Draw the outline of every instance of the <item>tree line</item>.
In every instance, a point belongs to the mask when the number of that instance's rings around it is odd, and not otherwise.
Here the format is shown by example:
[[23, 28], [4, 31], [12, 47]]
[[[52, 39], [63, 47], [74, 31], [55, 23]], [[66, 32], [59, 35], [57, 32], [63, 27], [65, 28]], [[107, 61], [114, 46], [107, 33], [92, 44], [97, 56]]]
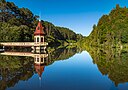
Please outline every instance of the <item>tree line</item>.
[[106, 47], [104, 48], [113, 47], [121, 47], [123, 45], [127, 45], [128, 41], [128, 8], [124, 7], [122, 7], [124, 8], [120, 7], [117, 3], [116, 8], [112, 9], [110, 13], [107, 15], [103, 15], [99, 20], [98, 24], [93, 26], [93, 29], [90, 35], [81, 41], [85, 45], [95, 46], [100, 47]]
[[[27, 41], [33, 41], [33, 34], [37, 25], [39, 16], [35, 15], [27, 8], [20, 8], [17, 6], [12, 2], [8, 2], [5, 0], [0, 0], [0, 42], [18, 41], [20, 42]], [[74, 42], [75, 40], [75, 42], [82, 38], [83, 36], [81, 34], [77, 34], [71, 30], [67, 28], [63, 27], [54, 26], [52, 23], [45, 21], [42, 20], [42, 23], [45, 28], [46, 37], [46, 41], [50, 43], [51, 44], [61, 44], [65, 42], [67, 42], [67, 43], [71, 41]]]

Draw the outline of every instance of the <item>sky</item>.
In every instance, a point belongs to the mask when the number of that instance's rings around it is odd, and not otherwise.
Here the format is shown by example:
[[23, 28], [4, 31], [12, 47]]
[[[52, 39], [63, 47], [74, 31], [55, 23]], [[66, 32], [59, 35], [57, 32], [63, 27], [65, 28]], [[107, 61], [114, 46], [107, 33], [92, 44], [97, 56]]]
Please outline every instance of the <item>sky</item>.
[[98, 23], [98, 21], [101, 17], [101, 16], [105, 14], [109, 14], [112, 9], [115, 8], [116, 4], [118, 4], [122, 7], [126, 6], [127, 8], [128, 6], [128, 0], [8, 0], [6, 1], [14, 2], [18, 7], [23, 8], [21, 7], [29, 8], [35, 15], [39, 15], [42, 20], [51, 22], [52, 23], [56, 26], [66, 27], [72, 30], [77, 33], [81, 34], [85, 36], [87, 36], [91, 33], [93, 25]]

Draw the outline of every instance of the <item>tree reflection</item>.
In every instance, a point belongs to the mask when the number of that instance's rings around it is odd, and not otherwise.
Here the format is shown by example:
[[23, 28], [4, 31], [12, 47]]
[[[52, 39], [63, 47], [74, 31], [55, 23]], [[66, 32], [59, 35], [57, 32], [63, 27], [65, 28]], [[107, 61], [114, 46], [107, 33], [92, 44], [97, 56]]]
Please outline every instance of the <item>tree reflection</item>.
[[0, 56], [0, 62], [1, 60], [0, 65], [0, 78], [1, 76], [0, 84], [1, 88], [0, 86], [0, 90], [4, 90], [9, 87], [13, 87], [15, 84], [19, 82], [19, 80], [24, 80], [22, 81], [27, 80], [33, 75], [33, 71], [32, 73], [33, 69], [32, 67], [33, 61], [32, 63], [31, 58], [25, 57], [21, 57], [5, 56]]
[[[20, 54], [20, 52], [15, 53], [13, 54], [13, 52], [9, 55], [4, 55], [4, 52], [3, 55], [0, 55], [0, 87], [1, 85], [0, 90], [4, 90], [10, 87], [14, 87], [16, 83], [17, 83], [22, 80], [23, 81], [29, 80], [34, 74], [35, 73], [36, 73], [40, 76], [38, 77], [41, 78], [42, 74], [45, 70], [45, 67], [51, 64], [55, 61], [60, 60], [65, 60], [71, 57], [76, 54], [76, 53], [80, 51], [75, 47], [73, 48], [68, 48], [64, 47], [62, 48], [58, 48], [53, 50], [49, 49], [48, 52], [42, 54], [42, 53], [37, 54], [36, 52], [36, 54], [32, 54], [32, 57], [23, 57], [22, 55], [26, 55], [26, 53], [22, 52], [21, 51], [21, 55]], [[11, 56], [11, 55], [19, 55], [21, 56]], [[8, 54], [10, 53], [5, 53]]]
[[93, 63], [96, 64], [97, 64], [97, 66], [100, 72], [104, 75], [108, 75], [108, 76], [115, 84], [115, 86], [118, 86], [118, 84], [128, 82], [128, 52], [127, 50], [113, 49], [112, 48], [110, 49], [104, 50], [106, 49], [92, 48], [87, 48], [88, 53], [89, 52], [93, 59]]

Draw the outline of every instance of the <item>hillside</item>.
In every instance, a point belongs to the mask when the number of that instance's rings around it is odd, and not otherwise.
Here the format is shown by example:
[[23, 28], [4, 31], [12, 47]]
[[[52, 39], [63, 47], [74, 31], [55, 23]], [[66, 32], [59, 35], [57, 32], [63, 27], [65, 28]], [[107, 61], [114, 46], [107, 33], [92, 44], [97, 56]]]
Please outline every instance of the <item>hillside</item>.
[[121, 47], [122, 45], [126, 45], [128, 42], [128, 8], [124, 7], [125, 8], [122, 8], [118, 5], [115, 6], [117, 7], [112, 10], [111, 11], [108, 15], [103, 15], [100, 19], [98, 23], [98, 24], [93, 26], [93, 30], [90, 35], [81, 41], [82, 42], [86, 45], [97, 46], [109, 48], [107, 47]]
[[[12, 2], [7, 2], [4, 0], [0, 0], [0, 42], [13, 41], [33, 41], [33, 34], [37, 25], [39, 16], [33, 14], [28, 8], [20, 8], [17, 6]], [[46, 34], [47, 34], [46, 38], [49, 45], [58, 44], [58, 45], [70, 42], [75, 42], [84, 36], [77, 34], [71, 30], [67, 28], [54, 26], [52, 23], [45, 21], [42, 20], [42, 23], [45, 28]]]

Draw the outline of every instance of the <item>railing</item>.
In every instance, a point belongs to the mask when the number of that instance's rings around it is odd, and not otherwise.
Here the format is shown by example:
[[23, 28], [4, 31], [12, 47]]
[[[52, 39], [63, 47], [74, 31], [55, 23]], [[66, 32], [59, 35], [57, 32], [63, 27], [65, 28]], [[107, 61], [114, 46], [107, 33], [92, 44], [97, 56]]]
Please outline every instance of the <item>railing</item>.
[[27, 52], [2, 52], [4, 53], [0, 53], [1, 55], [5, 55], [18, 56], [23, 56], [34, 57], [38, 56], [43, 57], [48, 57], [48, 54], [35, 54]]
[[45, 46], [49, 44], [45, 42], [40, 43], [30, 42], [1, 42], [0, 44], [6, 46]]
[[34, 42], [34, 44], [32, 45], [37, 46], [45, 46], [49, 44], [47, 42], [37, 43], [39, 42]]
[[31, 57], [32, 55], [32, 53], [22, 52], [2, 52], [4, 53], [0, 53], [1, 55], [5, 55], [18, 56], [27, 56]]

